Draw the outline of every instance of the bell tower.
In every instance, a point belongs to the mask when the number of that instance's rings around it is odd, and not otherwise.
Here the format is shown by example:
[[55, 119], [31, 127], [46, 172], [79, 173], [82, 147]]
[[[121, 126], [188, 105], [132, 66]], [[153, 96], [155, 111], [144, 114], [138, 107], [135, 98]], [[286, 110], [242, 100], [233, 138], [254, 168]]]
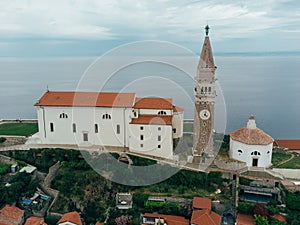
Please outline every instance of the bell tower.
[[216, 94], [215, 75], [216, 67], [214, 61], [212, 50], [209, 37], [209, 28], [208, 24], [205, 28], [206, 35], [204, 41], [195, 79], [196, 79], [195, 96], [194, 124], [194, 136], [193, 151], [193, 155], [197, 157], [201, 156], [203, 163], [205, 160], [205, 156], [209, 157], [213, 155], [213, 143], [214, 121], [214, 107]]

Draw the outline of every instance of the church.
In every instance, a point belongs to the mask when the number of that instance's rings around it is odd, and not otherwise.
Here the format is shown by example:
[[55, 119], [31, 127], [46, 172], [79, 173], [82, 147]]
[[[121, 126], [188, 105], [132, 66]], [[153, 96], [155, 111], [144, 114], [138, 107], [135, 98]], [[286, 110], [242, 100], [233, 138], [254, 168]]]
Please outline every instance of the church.
[[39, 133], [39, 140], [40, 144], [53, 144], [86, 146], [109, 146], [126, 148], [133, 152], [165, 158], [173, 159], [173, 141], [183, 136], [183, 124], [184, 108], [174, 106], [172, 98], [140, 98], [134, 93], [100, 92], [61, 92], [47, 91], [39, 100], [35, 105], [37, 110]]

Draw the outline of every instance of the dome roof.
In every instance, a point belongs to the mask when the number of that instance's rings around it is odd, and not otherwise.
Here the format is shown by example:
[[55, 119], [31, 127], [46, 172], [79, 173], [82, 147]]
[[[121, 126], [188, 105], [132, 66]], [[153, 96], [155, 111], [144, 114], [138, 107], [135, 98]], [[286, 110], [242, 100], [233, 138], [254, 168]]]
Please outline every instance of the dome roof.
[[253, 116], [251, 116], [248, 121], [247, 126], [230, 133], [230, 136], [233, 140], [241, 142], [246, 144], [253, 145], [267, 145], [274, 142], [272, 141], [274, 141], [272, 137], [260, 129], [256, 127], [255, 120]]

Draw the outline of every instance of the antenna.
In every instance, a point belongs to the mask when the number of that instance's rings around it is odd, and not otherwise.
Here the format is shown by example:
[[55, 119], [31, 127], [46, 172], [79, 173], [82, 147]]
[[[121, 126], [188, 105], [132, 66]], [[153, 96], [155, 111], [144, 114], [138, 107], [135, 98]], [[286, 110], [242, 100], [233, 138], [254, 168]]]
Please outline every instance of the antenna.
[[46, 88], [46, 92], [49, 92], [49, 89], [47, 84]]

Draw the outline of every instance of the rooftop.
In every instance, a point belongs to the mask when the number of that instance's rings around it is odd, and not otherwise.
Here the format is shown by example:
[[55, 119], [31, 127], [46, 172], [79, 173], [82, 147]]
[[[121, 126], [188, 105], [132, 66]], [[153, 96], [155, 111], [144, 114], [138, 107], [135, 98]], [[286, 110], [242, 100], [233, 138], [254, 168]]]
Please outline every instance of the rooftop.
[[89, 107], [87, 106], [100, 107], [131, 107], [134, 105], [135, 97], [135, 93], [128, 93], [106, 92], [55, 92], [49, 91], [45, 93], [35, 105], [36, 106], [78, 106], [83, 107], [81, 106]]
[[33, 217], [29, 217], [26, 221], [24, 225], [46, 225], [48, 224], [44, 222], [44, 218], [38, 217], [37, 217], [31, 216]]
[[62, 218], [56, 223], [59, 224], [66, 222], [70, 222], [74, 224], [81, 225], [82, 225], [82, 222], [79, 214], [77, 213], [79, 212], [74, 211], [72, 212], [71, 212], [64, 214]]
[[191, 224], [202, 225], [221, 225], [222, 217], [218, 214], [214, 212], [209, 209], [205, 209], [203, 210], [194, 210], [192, 214], [191, 223]]
[[237, 225], [255, 225], [253, 216], [251, 215], [247, 215], [238, 213], [237, 216]]
[[252, 115], [249, 119], [249, 120], [246, 127], [241, 128], [235, 131], [230, 133], [230, 137], [234, 140], [237, 141], [250, 145], [267, 145], [274, 142], [273, 138], [260, 129], [256, 127], [255, 119]]
[[133, 118], [131, 123], [134, 124], [144, 124], [149, 125], [147, 124], [158, 125], [172, 125], [172, 116], [168, 116], [164, 115], [163, 116], [153, 115], [141, 115], [137, 118]]
[[211, 205], [212, 207], [211, 201], [212, 200], [208, 198], [194, 197], [193, 200], [193, 208], [196, 209], [207, 209], [211, 210]]
[[135, 103], [134, 108], [151, 109], [173, 109], [173, 100], [169, 98], [136, 98], [136, 99]]
[[274, 146], [277, 146], [283, 148], [287, 148], [291, 150], [300, 150], [300, 140], [275, 140], [274, 142]]
[[15, 206], [6, 205], [1, 211], [0, 214], [0, 222], [1, 224], [12, 225], [17, 225], [21, 223], [23, 218], [24, 212], [24, 211]]
[[145, 217], [156, 218], [163, 219], [165, 224], [170, 225], [189, 225], [189, 220], [184, 218], [185, 217], [169, 215], [159, 214], [150, 213], [146, 213], [142, 216]]

